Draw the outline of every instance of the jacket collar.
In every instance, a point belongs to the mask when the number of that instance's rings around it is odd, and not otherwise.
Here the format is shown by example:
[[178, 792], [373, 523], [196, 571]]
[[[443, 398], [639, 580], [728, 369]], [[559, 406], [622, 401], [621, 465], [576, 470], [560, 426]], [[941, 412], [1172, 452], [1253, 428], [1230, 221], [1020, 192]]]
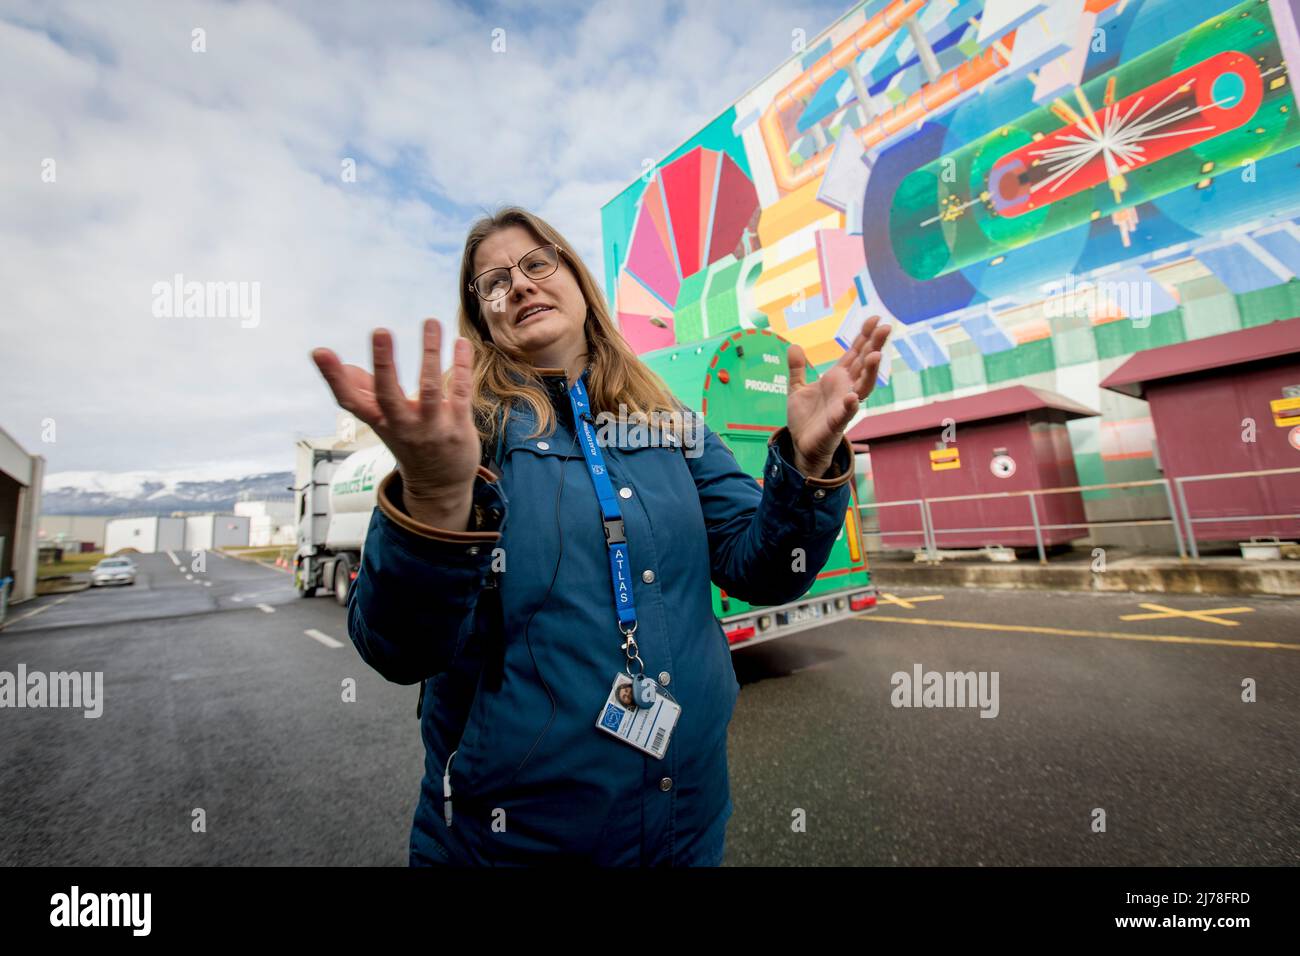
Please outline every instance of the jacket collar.
[[[569, 409], [569, 404], [567, 396], [568, 388], [568, 382], [567, 371], [563, 368], [537, 367], [536, 371], [542, 380], [553, 403], [560, 409]], [[591, 364], [587, 364], [580, 377], [585, 386], [590, 384]]]
[[[563, 383], [567, 383], [567, 372], [564, 368], [554, 367], [536, 367], [536, 372], [545, 380], [558, 379]], [[585, 382], [588, 378], [592, 367], [589, 362], [584, 368], [581, 374], [581, 377]]]
[[[571, 405], [568, 398], [568, 381], [567, 372], [564, 368], [542, 367], [535, 367], [535, 371], [541, 380], [557, 416], [558, 423], [566, 427], [572, 427], [572, 416]], [[513, 408], [510, 417], [520, 427], [531, 429], [535, 423], [529, 406], [522, 402]], [[592, 367], [589, 363], [580, 376], [585, 385], [590, 385], [590, 375]]]

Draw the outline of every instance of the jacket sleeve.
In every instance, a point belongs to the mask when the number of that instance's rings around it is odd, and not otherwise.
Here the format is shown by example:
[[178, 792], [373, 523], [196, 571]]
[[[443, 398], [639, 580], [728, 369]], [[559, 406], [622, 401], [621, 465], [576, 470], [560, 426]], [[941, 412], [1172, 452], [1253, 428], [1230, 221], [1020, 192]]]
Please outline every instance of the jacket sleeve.
[[472, 633], [474, 613], [505, 518], [506, 500], [493, 473], [481, 465], [475, 480], [470, 531], [459, 532], [431, 527], [409, 517], [402, 503], [400, 468], [390, 473], [380, 483], [362, 553], [360, 570], [349, 595], [347, 610], [349, 635], [364, 661], [392, 683], [413, 684], [448, 670]]
[[793, 464], [794, 455], [788, 426], [780, 428], [769, 441], [762, 485], [741, 469], [734, 455], [715, 433], [702, 424], [702, 451], [688, 461], [696, 483], [708, 536], [713, 582], [730, 594], [751, 604], [772, 605], [791, 602], [807, 591], [825, 564], [844, 521], [850, 499], [855, 457], [847, 437], [843, 438], [825, 475], [817, 478], [804, 477]]

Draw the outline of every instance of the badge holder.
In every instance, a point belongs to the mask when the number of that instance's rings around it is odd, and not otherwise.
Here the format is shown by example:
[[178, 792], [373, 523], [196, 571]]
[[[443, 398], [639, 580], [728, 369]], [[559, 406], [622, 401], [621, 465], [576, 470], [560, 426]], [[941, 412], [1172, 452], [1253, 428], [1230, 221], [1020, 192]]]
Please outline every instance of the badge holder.
[[[658, 759], [662, 759], [671, 740], [672, 732], [681, 712], [681, 707], [667, 690], [645, 674], [634, 636], [636, 624], [623, 631], [625, 641], [622, 647], [628, 657], [624, 672], [616, 675], [609, 694], [596, 723], [598, 728]], [[634, 662], [638, 669], [633, 671]]]

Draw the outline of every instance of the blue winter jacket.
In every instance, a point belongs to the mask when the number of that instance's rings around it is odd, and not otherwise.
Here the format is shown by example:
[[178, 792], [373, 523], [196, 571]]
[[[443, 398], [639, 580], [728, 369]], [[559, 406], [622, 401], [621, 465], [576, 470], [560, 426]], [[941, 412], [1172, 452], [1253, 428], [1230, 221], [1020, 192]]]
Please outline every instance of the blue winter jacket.
[[[364, 660], [391, 682], [423, 685], [420, 725], [427, 758], [410, 844], [411, 864], [528, 865], [532, 864], [665, 865], [711, 862], [732, 811], [726, 757], [727, 731], [739, 689], [725, 635], [713, 613], [710, 580], [738, 599], [769, 606], [793, 601], [807, 591], [827, 559], [849, 505], [854, 453], [845, 439], [823, 478], [806, 478], [794, 468], [788, 428], [779, 429], [770, 440], [762, 485], [741, 470], [733, 454], [712, 431], [703, 428], [703, 448], [602, 446], [611, 481], [619, 492], [633, 573], [638, 643], [646, 673], [657, 678], [683, 709], [665, 756], [658, 760], [598, 729], [596, 723], [614, 679], [624, 666], [600, 508], [572, 424], [564, 369], [540, 369], [558, 416], [555, 433], [528, 438], [536, 423], [526, 406], [508, 415], [499, 475], [481, 465], [475, 480], [472, 531], [455, 532], [424, 526], [403, 511], [400, 467], [382, 480], [348, 607], [348, 632]], [[445, 820], [444, 778], [450, 759], [451, 823]]]

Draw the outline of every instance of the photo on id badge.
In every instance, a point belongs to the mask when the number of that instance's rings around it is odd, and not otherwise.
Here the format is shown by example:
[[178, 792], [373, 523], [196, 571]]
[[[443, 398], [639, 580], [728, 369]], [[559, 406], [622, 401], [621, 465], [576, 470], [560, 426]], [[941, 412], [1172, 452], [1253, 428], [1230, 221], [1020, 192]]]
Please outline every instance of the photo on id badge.
[[672, 731], [682, 708], [664, 691], [649, 681], [648, 706], [640, 706], [636, 699], [636, 690], [632, 678], [624, 674], [617, 674], [596, 726], [645, 752], [662, 759], [669, 743]]

